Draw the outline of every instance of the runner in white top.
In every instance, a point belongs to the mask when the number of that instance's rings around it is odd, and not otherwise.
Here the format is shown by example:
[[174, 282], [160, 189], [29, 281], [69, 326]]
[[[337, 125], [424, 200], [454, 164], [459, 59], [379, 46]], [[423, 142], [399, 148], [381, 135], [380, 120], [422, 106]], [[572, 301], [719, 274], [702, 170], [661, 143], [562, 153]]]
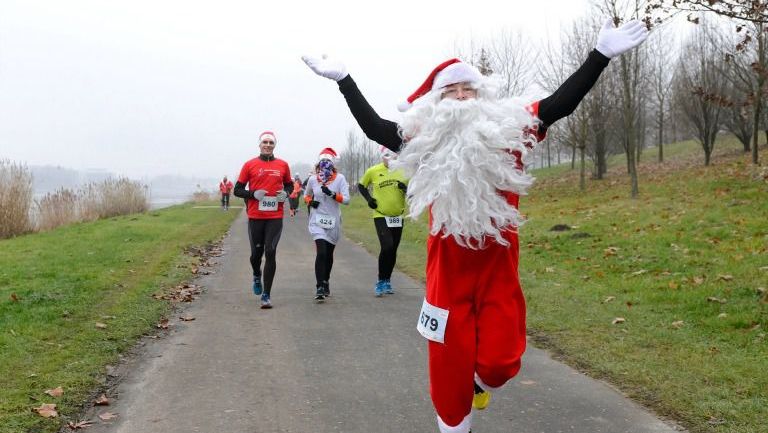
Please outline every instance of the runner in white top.
[[336, 153], [332, 148], [326, 148], [321, 151], [315, 174], [308, 179], [305, 191], [305, 201], [309, 207], [308, 229], [316, 244], [317, 252], [315, 263], [316, 287], [316, 294], [315, 299], [321, 302], [330, 295], [329, 282], [333, 261], [333, 254], [335, 247], [341, 236], [341, 215], [340, 204], [348, 204], [350, 199], [348, 182], [342, 174], [337, 172], [335, 167]]

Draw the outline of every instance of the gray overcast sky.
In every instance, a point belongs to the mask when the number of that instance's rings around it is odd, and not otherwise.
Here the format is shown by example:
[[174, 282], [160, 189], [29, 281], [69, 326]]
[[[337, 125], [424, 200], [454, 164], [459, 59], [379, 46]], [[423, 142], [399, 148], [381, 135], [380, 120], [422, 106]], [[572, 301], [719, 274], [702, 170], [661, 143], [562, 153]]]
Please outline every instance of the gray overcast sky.
[[136, 178], [165, 174], [214, 177], [236, 176], [244, 161], [258, 154], [257, 137], [262, 130], [273, 129], [278, 137], [277, 155], [291, 163], [312, 161], [323, 146], [343, 149], [346, 132], [356, 125], [334, 83], [314, 75], [300, 60], [300, 55], [327, 53], [343, 60], [368, 99], [384, 118], [399, 119], [396, 105], [407, 97], [436, 65], [450, 56], [454, 42], [483, 37], [506, 28], [521, 29], [541, 40], [558, 33], [561, 25], [587, 13], [587, 0], [479, 1], [470, 2], [397, 0], [375, 2], [357, 1], [216, 1], [0, 0], [0, 157], [35, 165], [49, 164], [78, 169], [100, 168]]

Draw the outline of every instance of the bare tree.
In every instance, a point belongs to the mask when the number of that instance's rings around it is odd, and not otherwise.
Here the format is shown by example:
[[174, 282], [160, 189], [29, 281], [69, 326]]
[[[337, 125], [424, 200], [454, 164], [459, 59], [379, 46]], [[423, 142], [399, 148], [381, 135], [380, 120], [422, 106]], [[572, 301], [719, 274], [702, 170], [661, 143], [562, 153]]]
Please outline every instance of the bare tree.
[[530, 41], [519, 31], [505, 29], [492, 36], [489, 46], [489, 58], [491, 67], [501, 79], [502, 84], [499, 96], [506, 97], [520, 94], [526, 90], [531, 81], [530, 59], [533, 59]]
[[[621, 85], [621, 113], [628, 172], [630, 177], [631, 197], [636, 198], [639, 194], [639, 185], [636, 162], [638, 142], [640, 99], [642, 94], [641, 90], [647, 73], [644, 69], [646, 47], [642, 46], [625, 53], [619, 57], [619, 73]], [[615, 24], [634, 18], [639, 18], [640, 12], [645, 6], [645, 2], [640, 0], [603, 0], [595, 5], [602, 14], [607, 14], [613, 17]]]
[[679, 91], [678, 103], [683, 108], [683, 112], [695, 132], [696, 136], [704, 151], [705, 159], [705, 165], [709, 165], [717, 134], [722, 123], [721, 116], [723, 109], [722, 95], [725, 90], [725, 80], [720, 73], [724, 59], [717, 55], [717, 42], [713, 34], [715, 30], [711, 24], [703, 23], [694, 33], [686, 43], [678, 65], [676, 78]]
[[[735, 46], [736, 52], [743, 54], [751, 45], [753, 54], [748, 62], [753, 75], [753, 85], [748, 102], [753, 107], [752, 114], [752, 164], [759, 164], [758, 145], [758, 133], [763, 115], [763, 107], [767, 90], [766, 83], [768, 76], [768, 43], [767, 39], [768, 23], [768, 2], [762, 0], [649, 0], [645, 12], [645, 19], [647, 24], [659, 22], [669, 16], [679, 13], [686, 13], [688, 21], [698, 24], [705, 13], [727, 18], [733, 27], [740, 41]], [[725, 95], [714, 95], [720, 99]]]
[[[347, 134], [346, 147], [340, 153], [340, 161], [339, 168], [344, 174], [350, 184], [355, 185], [369, 167], [380, 162], [380, 155], [377, 149], [378, 145], [364, 136], [357, 128], [349, 130]], [[357, 189], [351, 188], [352, 191]]]
[[658, 149], [658, 162], [664, 162], [664, 133], [666, 121], [670, 113], [670, 86], [673, 75], [673, 69], [669, 66], [673, 64], [674, 51], [670, 48], [676, 45], [672, 40], [673, 36], [668, 29], [660, 28], [651, 35], [647, 44], [649, 49], [651, 73], [650, 78], [650, 100], [654, 115], [654, 125], [656, 129], [656, 142]]

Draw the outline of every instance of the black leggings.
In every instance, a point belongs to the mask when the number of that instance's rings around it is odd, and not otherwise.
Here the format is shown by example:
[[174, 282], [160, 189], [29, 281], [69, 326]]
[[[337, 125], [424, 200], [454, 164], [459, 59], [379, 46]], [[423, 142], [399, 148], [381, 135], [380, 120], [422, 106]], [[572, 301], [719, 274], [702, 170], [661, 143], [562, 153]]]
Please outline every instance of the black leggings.
[[229, 207], [229, 202], [230, 194], [222, 194], [221, 201], [222, 208], [223, 207]]
[[403, 227], [388, 227], [384, 217], [376, 217], [374, 222], [381, 248], [378, 260], [378, 276], [379, 280], [386, 280], [390, 279], [396, 263], [396, 259], [397, 251], [401, 238]]
[[317, 286], [328, 288], [331, 270], [333, 265], [333, 256], [335, 245], [322, 239], [315, 240], [317, 255], [316, 253], [315, 268], [315, 273], [317, 282]]
[[270, 294], [276, 268], [276, 250], [280, 238], [283, 225], [283, 220], [280, 218], [276, 219], [248, 219], [248, 230], [250, 242], [251, 252], [250, 260], [253, 271], [254, 279], [261, 277], [261, 258], [265, 255], [265, 262], [263, 276], [263, 289], [266, 294]]

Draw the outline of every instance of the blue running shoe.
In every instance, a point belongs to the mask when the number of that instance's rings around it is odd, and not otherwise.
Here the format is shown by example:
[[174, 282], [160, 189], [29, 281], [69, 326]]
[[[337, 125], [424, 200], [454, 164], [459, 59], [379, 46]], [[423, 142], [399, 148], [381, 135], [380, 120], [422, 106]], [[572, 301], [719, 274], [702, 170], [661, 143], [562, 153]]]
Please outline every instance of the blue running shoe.
[[395, 293], [391, 285], [391, 281], [389, 279], [385, 279], [387, 280], [384, 280], [384, 289], [383, 287], [384, 294], [390, 295]]
[[260, 278], [255, 278], [253, 282], [253, 291], [255, 295], [261, 295], [262, 293], [262, 287]]
[[270, 299], [270, 295], [264, 292], [261, 296], [261, 309], [271, 309], [272, 307], [271, 301]]
[[324, 302], [325, 296], [325, 291], [323, 286], [319, 284], [316, 288], [316, 294], [314, 299], [319, 303]]
[[382, 297], [385, 289], [385, 280], [378, 280], [375, 286], [375, 297]]

